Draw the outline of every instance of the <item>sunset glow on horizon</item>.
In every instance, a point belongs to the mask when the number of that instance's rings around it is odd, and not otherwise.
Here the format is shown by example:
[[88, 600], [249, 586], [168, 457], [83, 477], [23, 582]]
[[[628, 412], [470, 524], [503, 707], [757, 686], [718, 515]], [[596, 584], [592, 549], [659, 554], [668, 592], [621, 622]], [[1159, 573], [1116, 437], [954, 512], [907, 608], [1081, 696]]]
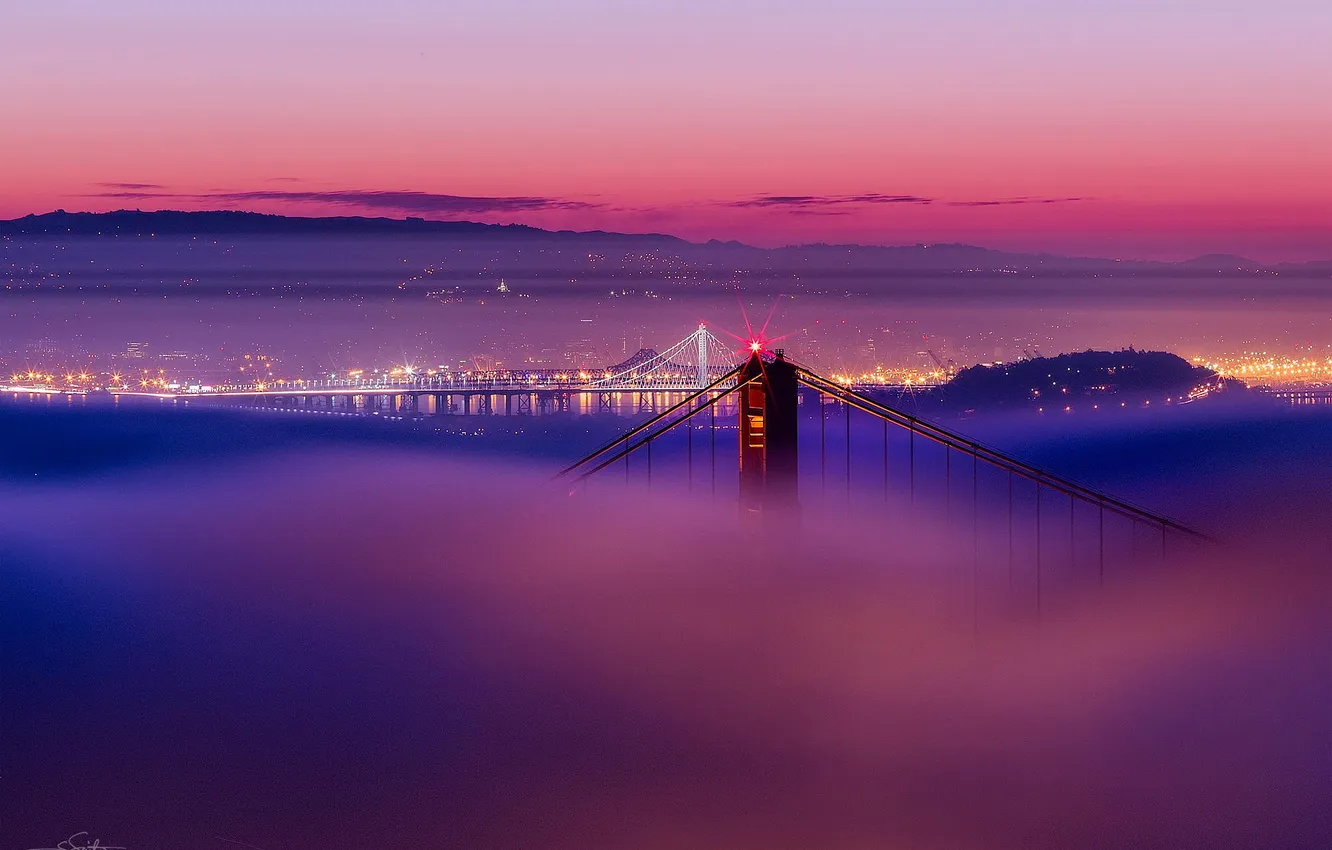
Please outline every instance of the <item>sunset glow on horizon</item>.
[[379, 215], [526, 223], [540, 227], [665, 232], [693, 239], [736, 239], [765, 246], [814, 241], [871, 243], [964, 242], [1006, 249], [1170, 259], [1224, 251], [1266, 261], [1332, 259], [1332, 60], [1322, 41], [1332, 28], [1332, 9], [1314, 0], [1119, 2], [911, 2], [741, 3], [479, 2], [384, 2], [368, 13], [344, 3], [238, 2], [201, 9], [148, 0], [106, 6], [85, 0], [59, 0], [10, 12], [0, 72], [32, 82], [1, 95], [8, 127], [0, 143], [0, 218], [64, 209], [242, 209], [298, 215]]

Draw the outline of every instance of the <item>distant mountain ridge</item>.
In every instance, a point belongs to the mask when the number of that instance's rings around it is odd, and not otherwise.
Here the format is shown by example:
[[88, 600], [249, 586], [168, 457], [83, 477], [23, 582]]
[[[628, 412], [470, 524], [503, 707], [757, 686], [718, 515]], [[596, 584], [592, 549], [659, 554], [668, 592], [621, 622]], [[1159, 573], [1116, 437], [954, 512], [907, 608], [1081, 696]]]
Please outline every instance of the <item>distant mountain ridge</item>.
[[466, 221], [441, 221], [412, 217], [401, 219], [355, 216], [317, 217], [297, 217], [242, 211], [154, 211], [122, 210], [98, 213], [57, 211], [28, 215], [18, 219], [0, 220], [0, 235], [73, 235], [80, 236], [149, 235], [358, 235], [415, 234], [478, 236], [536, 237], [634, 239], [685, 243], [676, 237], [660, 234], [624, 234], [601, 231], [552, 231], [521, 224], [500, 225]]
[[1017, 272], [1055, 274], [1124, 274], [1147, 273], [1204, 278], [1228, 273], [1332, 276], [1332, 260], [1303, 263], [1264, 264], [1234, 255], [1210, 254], [1179, 262], [1110, 259], [1007, 252], [959, 243], [943, 243], [894, 246], [813, 243], [765, 249], [734, 241], [698, 243], [665, 234], [637, 234], [602, 231], [547, 230], [527, 225], [359, 216], [297, 217], [242, 211], [156, 211], [122, 210], [101, 213], [56, 211], [0, 221], [0, 237], [47, 236], [105, 237], [114, 236], [403, 236], [543, 243], [663, 247], [685, 258], [711, 266], [742, 268], [779, 266], [797, 271], [805, 267], [855, 272], [886, 271], [955, 274]]

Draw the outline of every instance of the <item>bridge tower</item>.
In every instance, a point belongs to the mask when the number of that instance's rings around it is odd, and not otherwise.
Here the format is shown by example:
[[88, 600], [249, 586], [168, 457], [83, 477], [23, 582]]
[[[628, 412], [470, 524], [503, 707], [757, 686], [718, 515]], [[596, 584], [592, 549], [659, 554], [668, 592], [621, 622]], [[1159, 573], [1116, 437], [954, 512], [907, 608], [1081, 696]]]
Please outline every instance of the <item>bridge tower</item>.
[[796, 366], [785, 360], [783, 351], [778, 349], [774, 360], [766, 363], [756, 349], [741, 369], [737, 379], [740, 398], [739, 411], [739, 498], [742, 514], [764, 514], [765, 519], [788, 519], [798, 512], [798, 443], [797, 439], [799, 384]]
[[695, 334], [697, 342], [697, 387], [702, 388], [708, 386], [711, 380], [709, 373], [707, 332], [705, 323], [700, 323]]

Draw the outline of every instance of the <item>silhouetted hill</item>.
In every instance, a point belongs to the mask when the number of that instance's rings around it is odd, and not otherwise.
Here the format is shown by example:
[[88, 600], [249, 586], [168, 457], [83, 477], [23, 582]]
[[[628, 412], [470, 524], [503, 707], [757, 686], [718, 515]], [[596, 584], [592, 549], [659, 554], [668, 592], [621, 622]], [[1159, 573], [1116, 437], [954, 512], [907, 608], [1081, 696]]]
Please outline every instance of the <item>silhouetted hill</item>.
[[1106, 404], [1136, 406], [1145, 403], [1178, 403], [1187, 401], [1190, 393], [1203, 388], [1242, 388], [1238, 381], [1223, 382], [1213, 371], [1194, 365], [1172, 353], [1130, 350], [1116, 351], [1088, 351], [990, 366], [978, 365], [962, 370], [947, 384], [931, 393], [935, 402], [950, 410], [995, 410], [1021, 408], [1056, 410]]
[[1224, 254], [1208, 254], [1180, 262], [1181, 266], [1230, 271], [1250, 271], [1262, 268], [1262, 264], [1252, 260], [1234, 255]]
[[644, 240], [658, 242], [684, 242], [675, 237], [658, 234], [623, 234], [600, 231], [550, 231], [525, 225], [499, 225], [465, 221], [436, 221], [417, 218], [396, 219], [381, 217], [295, 217], [240, 211], [154, 211], [122, 210], [103, 213], [57, 211], [0, 222], [0, 235], [72, 235], [76, 236], [157, 235], [331, 235], [335, 236], [413, 234], [476, 237], [585, 239], [591, 241], [618, 240]]

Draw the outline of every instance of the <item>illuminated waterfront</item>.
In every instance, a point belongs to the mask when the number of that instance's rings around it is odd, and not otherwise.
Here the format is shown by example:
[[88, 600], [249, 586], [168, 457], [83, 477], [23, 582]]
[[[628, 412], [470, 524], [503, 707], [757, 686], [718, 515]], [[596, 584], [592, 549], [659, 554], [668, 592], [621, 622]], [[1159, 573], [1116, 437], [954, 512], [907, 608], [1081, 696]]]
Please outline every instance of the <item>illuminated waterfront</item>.
[[1238, 379], [1251, 385], [1286, 389], [1305, 388], [1320, 388], [1332, 386], [1332, 357], [1295, 357], [1274, 355], [1267, 352], [1256, 352], [1230, 356], [1212, 357], [1198, 356], [1191, 358], [1194, 363], [1210, 369], [1225, 377]]

